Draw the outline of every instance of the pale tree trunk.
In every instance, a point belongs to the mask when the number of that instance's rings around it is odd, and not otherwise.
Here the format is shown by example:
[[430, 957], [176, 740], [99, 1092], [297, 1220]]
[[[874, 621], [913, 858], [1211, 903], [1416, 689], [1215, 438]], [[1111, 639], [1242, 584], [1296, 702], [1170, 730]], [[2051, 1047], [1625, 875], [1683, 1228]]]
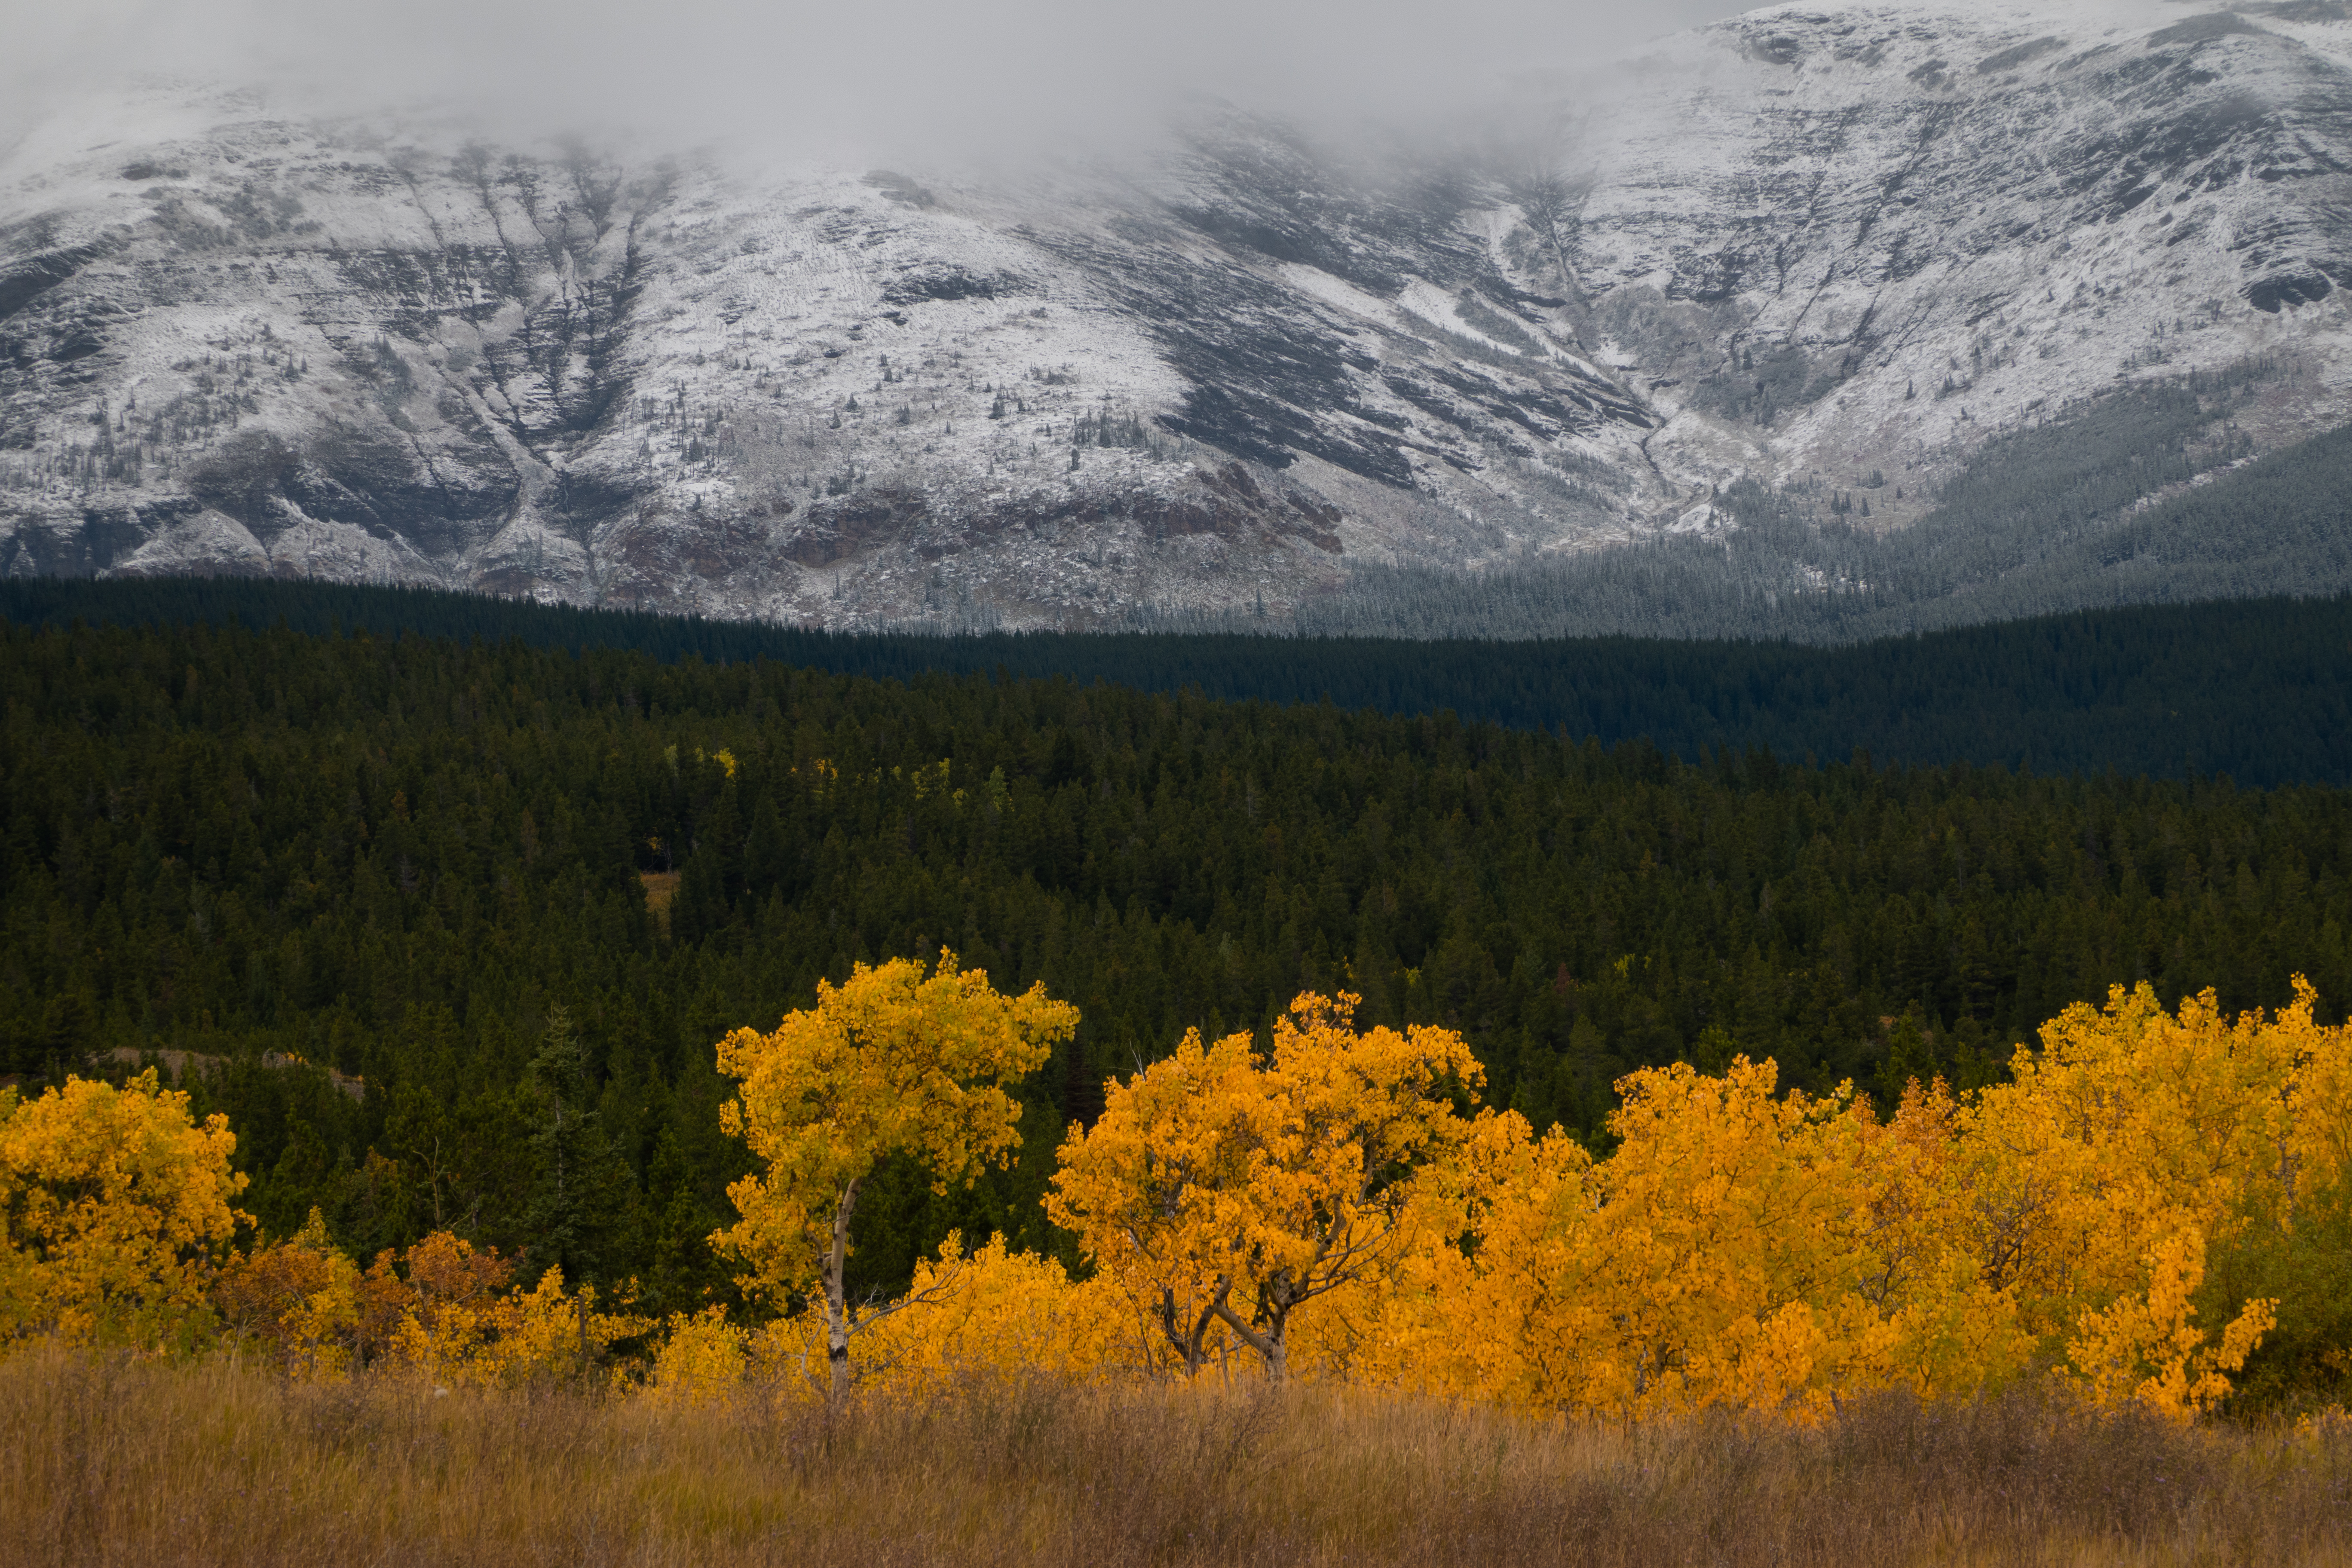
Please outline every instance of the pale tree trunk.
[[850, 1390], [850, 1369], [848, 1345], [850, 1328], [845, 1301], [845, 1271], [847, 1233], [857, 1198], [857, 1181], [846, 1183], [835, 1212], [824, 1278], [828, 1334], [829, 1400], [836, 1407], [845, 1402]]
[[1198, 1373], [1206, 1362], [1204, 1341], [1210, 1326], [1217, 1318], [1231, 1284], [1222, 1279], [1206, 1306], [1188, 1322], [1179, 1318], [1172, 1289], [1163, 1287], [1160, 1312], [1164, 1335], [1171, 1348], [1181, 1357], [1187, 1380]]
[[1269, 1383], [1280, 1384], [1286, 1377], [1286, 1307], [1273, 1310], [1265, 1330], [1257, 1329], [1221, 1300], [1216, 1308], [1217, 1314], [1238, 1337], [1261, 1357]]

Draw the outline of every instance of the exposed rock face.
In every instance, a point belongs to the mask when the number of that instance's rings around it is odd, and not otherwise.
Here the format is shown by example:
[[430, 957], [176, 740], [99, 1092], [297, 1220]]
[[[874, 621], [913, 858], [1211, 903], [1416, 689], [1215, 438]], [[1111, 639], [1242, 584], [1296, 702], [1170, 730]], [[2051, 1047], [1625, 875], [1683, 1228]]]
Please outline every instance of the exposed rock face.
[[1233, 111], [1204, 114], [1139, 166], [981, 185], [923, 173], [814, 171], [753, 180], [706, 164], [480, 147], [445, 127], [293, 121], [237, 96], [170, 88], [44, 127], [0, 163], [0, 569], [18, 573], [265, 573], [435, 584], [829, 624], [1120, 625], [1148, 610], [1283, 608], [1340, 587], [1356, 560], [1486, 564], [1720, 523], [1707, 489], [1736, 478], [1851, 485], [1880, 469], [1879, 518], [1899, 526], [1984, 435], [2116, 383], [2274, 354], [2293, 367], [2249, 419], [2267, 439], [2344, 418], [2346, 287], [2352, 286], [2352, 22], [2335, 0], [2204, 12], [2158, 0], [2066, 0], [2065, 5], [1782, 7], [1674, 38], [1616, 72], [1607, 95], [1570, 94], [1559, 145], [1506, 166], [1349, 159]]
[[[1586, 186], [1565, 219], [1584, 319], [1639, 358], [1637, 384], [1677, 411], [1651, 449], [1701, 469], [1748, 468], [1783, 481], [1811, 473], [1847, 486], [1870, 468], [1932, 482], [1992, 428], [2041, 416], [2124, 378], [2171, 375], [2260, 353], [2289, 357], [2305, 374], [2259, 416], [2283, 436], [2344, 418], [2344, 282], [2352, 280], [2352, 23], [2336, 0], [2296, 0], [2200, 14], [2179, 4], [2072, 0], [2065, 4], [1775, 8], [1673, 40], [1646, 63], [1623, 110], [1587, 137]], [[1890, 522], [1916, 514], [1912, 506], [1881, 505]]]

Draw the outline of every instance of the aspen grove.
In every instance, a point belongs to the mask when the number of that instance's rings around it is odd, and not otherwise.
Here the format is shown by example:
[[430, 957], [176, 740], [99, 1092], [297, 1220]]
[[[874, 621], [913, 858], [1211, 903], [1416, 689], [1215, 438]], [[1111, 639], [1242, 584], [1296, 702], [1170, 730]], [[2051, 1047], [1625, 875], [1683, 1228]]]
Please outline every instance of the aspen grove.
[[1066, 1136], [1049, 1206], [1082, 1244], [1083, 1267], [952, 1234], [897, 1298], [856, 1300], [841, 1285], [845, 1214], [877, 1158], [910, 1151], [940, 1184], [965, 1182], [1011, 1146], [1012, 1082], [1076, 1016], [1037, 987], [1008, 998], [949, 954], [856, 967], [770, 1033], [740, 1029], [717, 1047], [740, 1091], [722, 1116], [759, 1164], [734, 1190], [742, 1218], [716, 1241], [742, 1263], [765, 1312], [633, 1314], [625, 1285], [604, 1297], [548, 1268], [526, 1289], [510, 1259], [444, 1232], [365, 1262], [337, 1251], [317, 1216], [290, 1237], [259, 1237], [235, 1209], [234, 1131], [145, 1073], [121, 1089], [77, 1079], [32, 1099], [0, 1091], [0, 1332], [14, 1348], [37, 1341], [260, 1358], [303, 1380], [389, 1373], [486, 1386], [592, 1378], [655, 1400], [828, 1400], [983, 1378], [1331, 1382], [1618, 1420], [1728, 1407], [1812, 1424], [1851, 1397], [1895, 1387], [1938, 1400], [2044, 1379], [2095, 1405], [2137, 1405], [2185, 1423], [2215, 1409], [2266, 1334], [2331, 1368], [2345, 1357], [2342, 1246], [2352, 1176], [2352, 1034], [2316, 1023], [2307, 984], [2279, 1011], [2225, 1015], [2208, 993], [2165, 1010], [2146, 984], [2068, 1008], [2015, 1052], [2009, 1081], [1962, 1092], [1913, 1079], [1892, 1107], [1853, 1089], [1780, 1093], [1771, 1061], [1644, 1068], [1623, 1079], [1606, 1154], [1480, 1102], [1482, 1068], [1453, 1030], [1355, 1026], [1355, 996], [1298, 995], [1265, 1042], [1189, 1034], [1168, 1058], [1106, 1085], [1102, 1115]]

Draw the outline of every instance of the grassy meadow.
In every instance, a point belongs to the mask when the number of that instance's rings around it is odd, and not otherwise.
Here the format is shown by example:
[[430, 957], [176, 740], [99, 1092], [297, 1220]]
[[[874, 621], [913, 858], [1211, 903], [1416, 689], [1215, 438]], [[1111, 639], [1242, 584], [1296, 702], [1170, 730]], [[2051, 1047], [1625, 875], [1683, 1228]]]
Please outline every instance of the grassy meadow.
[[245, 1568], [285, 1564], [2125, 1564], [2352, 1563], [2352, 1432], [2176, 1425], [2130, 1409], [2099, 1414], [2026, 1394], [1935, 1405], [1884, 1394], [1851, 1405], [1816, 1430], [1718, 1415], [1625, 1426], [1541, 1420], [1322, 1387], [1077, 1388], [1044, 1382], [979, 1383], [923, 1404], [863, 1399], [838, 1414], [747, 1388], [733, 1401], [695, 1405], [561, 1389], [438, 1392], [411, 1378], [299, 1384], [222, 1358], [185, 1365], [34, 1347], [0, 1363], [0, 1489], [10, 1517], [0, 1558], [24, 1563]]

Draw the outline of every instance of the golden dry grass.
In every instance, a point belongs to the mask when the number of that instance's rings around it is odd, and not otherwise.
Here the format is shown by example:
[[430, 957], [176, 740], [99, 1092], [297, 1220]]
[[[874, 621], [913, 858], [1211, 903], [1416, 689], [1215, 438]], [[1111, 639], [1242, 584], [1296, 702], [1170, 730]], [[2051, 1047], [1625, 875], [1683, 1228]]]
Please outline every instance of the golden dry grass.
[[754, 1400], [703, 1410], [564, 1392], [446, 1394], [393, 1380], [299, 1385], [222, 1361], [175, 1367], [33, 1348], [0, 1363], [0, 1551], [7, 1562], [71, 1564], [1267, 1563], [1895, 1564], [2352, 1563], [2352, 1448], [2223, 1428], [2187, 1432], [2138, 1417], [2099, 1418], [2021, 1396], [1938, 1407], [1895, 1398], [1870, 1401], [1818, 1433], [1716, 1418], [1621, 1431], [1328, 1391], [1179, 1393], [981, 1385], [924, 1406], [866, 1404], [838, 1419]]

